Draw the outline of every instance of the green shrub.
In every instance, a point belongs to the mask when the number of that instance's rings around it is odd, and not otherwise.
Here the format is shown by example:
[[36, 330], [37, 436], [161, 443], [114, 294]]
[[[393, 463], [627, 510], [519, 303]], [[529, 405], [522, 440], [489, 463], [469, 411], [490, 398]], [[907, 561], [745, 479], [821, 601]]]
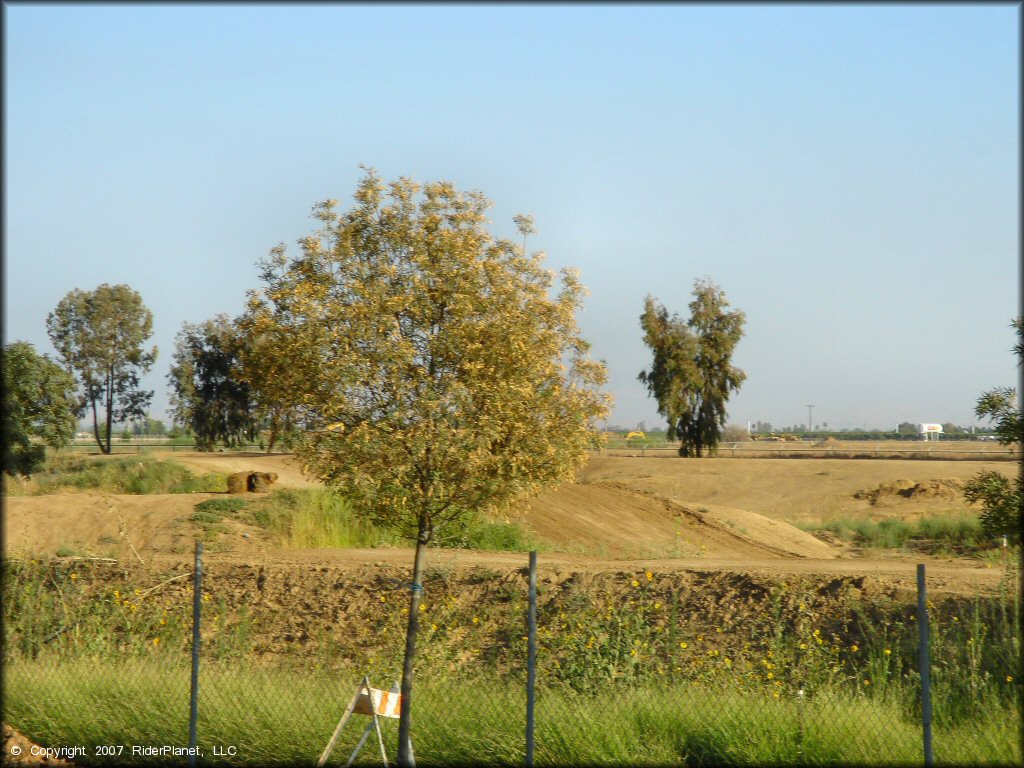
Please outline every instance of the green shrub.
[[964, 496], [971, 503], [979, 502], [984, 506], [979, 519], [985, 535], [991, 538], [1007, 536], [1016, 542], [1020, 540], [1021, 517], [1024, 504], [1024, 482], [1019, 476], [1014, 483], [999, 473], [992, 471], [986, 471], [974, 476], [964, 487]]
[[513, 523], [497, 522], [479, 518], [472, 518], [467, 521], [454, 522], [439, 532], [436, 541], [437, 546], [494, 551], [526, 552], [537, 548], [537, 544], [526, 530], [520, 525]]

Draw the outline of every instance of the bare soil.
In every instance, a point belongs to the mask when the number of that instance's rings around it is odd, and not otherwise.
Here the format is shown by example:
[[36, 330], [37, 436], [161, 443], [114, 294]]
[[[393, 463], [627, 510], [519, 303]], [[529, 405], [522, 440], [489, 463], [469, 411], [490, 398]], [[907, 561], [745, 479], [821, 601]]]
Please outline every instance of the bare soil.
[[[916, 556], [861, 557], [835, 542], [829, 544], [797, 528], [793, 524], [841, 517], [906, 518], [966, 510], [966, 502], [950, 489], [985, 468], [1012, 475], [1017, 466], [1001, 462], [810, 459], [679, 459], [594, 456], [571, 482], [516, 505], [508, 515], [525, 523], [542, 543], [541, 561], [549, 568], [567, 572], [626, 571], [651, 567], [664, 571], [729, 571], [760, 575], [813, 574], [841, 578], [868, 573], [912, 589], [916, 562], [927, 561], [934, 588], [965, 593], [996, 588], [1002, 572], [973, 560]], [[5, 499], [4, 534], [8, 553], [63, 555], [165, 565], [188, 562], [198, 527], [189, 519], [197, 502], [226, 494], [151, 495], [139, 496], [84, 492]], [[226, 519], [227, 530], [207, 553], [207, 560], [288, 568], [304, 567], [347, 568], [369, 565], [412, 566], [412, 548], [382, 548], [366, 550], [284, 550], [272, 545], [260, 532]], [[303, 476], [293, 457], [287, 455], [170, 453], [166, 457], [202, 472], [276, 471], [279, 487], [309, 487], [317, 484]], [[524, 554], [433, 550], [429, 561], [445, 567], [521, 568]]]

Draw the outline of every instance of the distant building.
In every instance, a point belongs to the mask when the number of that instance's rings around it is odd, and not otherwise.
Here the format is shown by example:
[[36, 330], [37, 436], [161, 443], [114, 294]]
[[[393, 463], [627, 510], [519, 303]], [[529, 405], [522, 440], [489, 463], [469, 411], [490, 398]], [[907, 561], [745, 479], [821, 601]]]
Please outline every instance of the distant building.
[[918, 425], [918, 433], [922, 440], [938, 440], [940, 436], [943, 432], [943, 428], [941, 424], [929, 423], [922, 423]]

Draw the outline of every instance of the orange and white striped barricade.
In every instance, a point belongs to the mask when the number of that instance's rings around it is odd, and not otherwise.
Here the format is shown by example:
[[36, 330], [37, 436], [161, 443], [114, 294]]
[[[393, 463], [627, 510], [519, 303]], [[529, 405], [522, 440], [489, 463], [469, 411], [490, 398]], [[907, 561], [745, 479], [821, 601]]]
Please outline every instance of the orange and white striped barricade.
[[356, 747], [346, 764], [346, 768], [351, 765], [368, 738], [371, 731], [375, 729], [384, 765], [387, 768], [388, 764], [380, 726], [379, 717], [400, 718], [401, 706], [401, 696], [397, 682], [390, 691], [372, 688], [367, 677], [365, 675], [338, 723], [331, 738], [318, 762], [318, 768], [324, 766], [339, 737], [342, 730], [352, 714], [358, 714], [372, 717], [372, 722], [368, 725]]

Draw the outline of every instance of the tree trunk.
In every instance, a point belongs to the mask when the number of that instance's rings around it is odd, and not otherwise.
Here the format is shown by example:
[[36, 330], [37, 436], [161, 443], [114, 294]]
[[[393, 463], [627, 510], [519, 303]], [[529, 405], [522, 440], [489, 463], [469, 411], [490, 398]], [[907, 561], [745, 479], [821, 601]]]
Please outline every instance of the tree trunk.
[[414, 665], [418, 627], [418, 616], [422, 593], [422, 574], [428, 538], [428, 516], [420, 516], [414, 564], [401, 689], [401, 704], [397, 756], [398, 768], [414, 768], [415, 764], [410, 740], [411, 730], [412, 696]]
[[94, 436], [99, 448], [103, 451], [104, 445], [99, 431], [98, 420], [98, 416], [96, 404], [96, 400], [90, 397], [90, 403], [92, 411], [94, 423]]
[[275, 419], [271, 419], [270, 423], [268, 439], [268, 444], [266, 450], [266, 454], [271, 454], [274, 444], [275, 444], [279, 427]]
[[106, 389], [106, 443], [102, 453], [109, 455], [111, 452], [112, 409], [113, 401], [113, 373], [112, 369], [108, 374]]

